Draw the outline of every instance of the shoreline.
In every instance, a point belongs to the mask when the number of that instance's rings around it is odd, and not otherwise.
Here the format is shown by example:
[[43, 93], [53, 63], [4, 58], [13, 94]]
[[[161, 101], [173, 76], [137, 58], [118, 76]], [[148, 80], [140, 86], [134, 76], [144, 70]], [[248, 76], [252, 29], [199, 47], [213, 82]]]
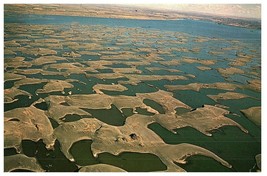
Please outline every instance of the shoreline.
[[219, 24], [250, 29], [254, 29], [261, 30], [261, 20], [252, 19], [224, 17], [218, 16], [213, 16], [206, 14], [182, 13], [183, 12], [164, 11], [144, 9], [141, 8], [137, 9], [133, 7], [120, 6], [114, 5], [87, 5], [85, 8], [81, 5], [59, 5], [53, 4], [49, 5], [45, 4], [9, 4], [4, 6], [4, 15], [10, 12], [14, 13], [15, 12], [21, 14], [49, 15], [70, 16], [85, 17], [106, 18], [121, 19], [144, 20], [187, 20], [185, 19], [194, 20], [200, 20], [213, 22]]

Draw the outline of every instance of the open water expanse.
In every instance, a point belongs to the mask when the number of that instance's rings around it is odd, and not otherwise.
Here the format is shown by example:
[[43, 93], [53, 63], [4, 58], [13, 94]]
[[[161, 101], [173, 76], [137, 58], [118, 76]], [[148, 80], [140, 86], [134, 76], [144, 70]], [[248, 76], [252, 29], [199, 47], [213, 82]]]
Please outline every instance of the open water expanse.
[[207, 21], [187, 20], [141, 20], [42, 15], [15, 14], [5, 14], [4, 23], [4, 171], [72, 172], [113, 171], [144, 172], [148, 171], [229, 172], [246, 172], [259, 170], [256, 160], [261, 152], [261, 30], [256, 30], [222, 25]]

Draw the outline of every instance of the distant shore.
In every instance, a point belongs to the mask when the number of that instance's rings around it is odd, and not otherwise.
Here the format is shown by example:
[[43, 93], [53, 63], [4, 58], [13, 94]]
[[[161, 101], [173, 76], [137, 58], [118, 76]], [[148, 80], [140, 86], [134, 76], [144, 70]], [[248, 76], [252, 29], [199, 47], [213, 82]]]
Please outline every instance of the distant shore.
[[94, 4], [86, 5], [56, 4], [9, 4], [4, 7], [5, 13], [11, 12], [15, 12], [23, 14], [29, 14], [52, 15], [79, 16], [90, 17], [115, 18], [127, 19], [150, 20], [176, 20], [183, 19], [204, 20], [216, 22], [216, 23], [225, 25], [241, 27], [252, 29], [261, 29], [261, 20], [252, 19], [234, 18], [217, 16], [213, 16], [205, 14], [190, 13], [169, 11], [163, 10], [153, 10], [144, 8], [125, 6], [127, 5], [104, 5]]

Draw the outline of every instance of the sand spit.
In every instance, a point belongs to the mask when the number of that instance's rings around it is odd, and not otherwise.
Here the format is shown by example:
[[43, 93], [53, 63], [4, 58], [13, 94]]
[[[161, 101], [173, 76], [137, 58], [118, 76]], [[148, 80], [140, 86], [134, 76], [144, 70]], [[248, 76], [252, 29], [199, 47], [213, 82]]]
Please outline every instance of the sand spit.
[[238, 68], [232, 67], [227, 68], [223, 69], [225, 68], [219, 68], [217, 69], [220, 74], [224, 77], [227, 77], [234, 74], [242, 74], [246, 73], [242, 70]]
[[[16, 69], [15, 71], [14, 69], [14, 73], [26, 75], [32, 75], [41, 73], [39, 74], [44, 75], [56, 75], [54, 76], [58, 75], [67, 76], [68, 74], [69, 73], [62, 72], [52, 71], [48, 71], [41, 69], [30, 69], [24, 70], [20, 69]], [[44, 80], [46, 79], [41, 79]]]
[[32, 64], [35, 65], [42, 65], [46, 64], [55, 63], [58, 61], [65, 61], [66, 59], [62, 57], [54, 56], [43, 56], [41, 57], [40, 57], [32, 61]]
[[19, 80], [25, 78], [26, 78], [26, 76], [18, 74], [12, 73], [13, 72], [9, 73], [11, 72], [5, 72], [4, 75], [4, 81], [7, 82], [5, 81]]
[[178, 73], [182, 71], [175, 69], [162, 68], [156, 67], [146, 67], [146, 69], [150, 71], [150, 72], [164, 70], [169, 72], [176, 73], [177, 72]]
[[116, 91], [122, 91], [120, 92], [127, 90], [128, 90], [128, 88], [122, 85], [118, 84], [106, 85], [108, 84], [97, 84], [93, 86], [93, 90], [98, 94], [102, 94], [104, 93], [100, 90]]
[[178, 80], [187, 80], [188, 78], [184, 76], [176, 75], [136, 75], [129, 74], [125, 75], [125, 77], [130, 80], [128, 81], [119, 81], [119, 83], [123, 84], [127, 84], [136, 85], [141, 82], [144, 81], [148, 81], [152, 80], [150, 81], [156, 80], [154, 81], [165, 80], [171, 80], [169, 81]]
[[16, 69], [18, 68], [25, 67], [30, 67], [33, 65], [29, 62], [23, 60], [26, 58], [22, 57], [14, 57], [16, 58], [11, 58], [5, 59], [4, 67], [5, 69], [9, 67]]
[[206, 84], [200, 83], [192, 83], [185, 85], [165, 85], [166, 88], [171, 91], [182, 90], [187, 90], [200, 91], [200, 89], [219, 89], [224, 90], [233, 91], [238, 88], [242, 88], [243, 86], [241, 85], [229, 83], [219, 82], [215, 83]]
[[13, 72], [19, 74], [28, 75], [37, 74], [43, 72], [43, 70], [41, 69], [25, 69], [27, 70], [23, 69], [17, 69]]
[[[74, 159], [70, 153], [69, 154], [69, 150], [73, 144], [74, 143], [81, 140], [88, 139], [92, 139], [95, 134], [96, 131], [102, 127], [103, 122], [93, 118], [86, 118], [73, 122], [68, 122], [63, 123], [54, 130], [54, 134], [59, 141], [61, 145], [61, 150], [69, 160], [73, 161]], [[68, 138], [65, 137], [68, 136]]]
[[247, 83], [248, 81], [248, 86], [247, 87], [258, 92], [262, 91], [261, 90], [261, 80], [257, 79], [253, 79], [255, 80], [248, 80]]
[[137, 93], [136, 96], [141, 98], [143, 102], [144, 99], [149, 99], [154, 101], [158, 103], [162, 106], [165, 111], [166, 114], [174, 114], [176, 113], [175, 109], [179, 107], [179, 108], [183, 108], [190, 109], [192, 108], [182, 102], [174, 98], [172, 93], [161, 90], [158, 91], [153, 93]]
[[42, 88], [44, 89], [37, 89], [36, 93], [47, 93], [60, 91], [64, 93], [64, 89], [67, 88], [73, 88], [74, 86], [68, 82], [67, 81], [59, 80], [49, 80], [47, 84]]
[[9, 41], [4, 41], [4, 46], [7, 47], [20, 47], [21, 45], [20, 44], [15, 41], [17, 40], [11, 40]]
[[[79, 63], [73, 62], [75, 63], [63, 63], [57, 64], [59, 63], [51, 64], [47, 65], [42, 68], [46, 69], [50, 68], [55, 69], [61, 72], [61, 70], [63, 75], [65, 72], [65, 75], [74, 74], [85, 74], [85, 70], [86, 70], [90, 71], [89, 70], [85, 68], [83, 68], [83, 65]], [[64, 71], [64, 72], [62, 71], [63, 69]]]
[[211, 132], [213, 129], [217, 129], [223, 126], [236, 126], [242, 130], [243, 132], [248, 133], [248, 131], [240, 125], [234, 121], [224, 116], [225, 115], [230, 113], [226, 110], [221, 108], [209, 105], [203, 105], [205, 106], [201, 108], [197, 108], [196, 110], [185, 113], [180, 115], [170, 114], [160, 114], [154, 115], [154, 118], [157, 122], [170, 131], [176, 133], [172, 130], [176, 129], [181, 128], [188, 126], [196, 129], [204, 134], [208, 136], [212, 136]]
[[29, 93], [25, 91], [18, 89], [14, 87], [13, 87], [9, 89], [4, 89], [4, 103], [11, 103], [18, 100], [19, 99], [15, 99], [16, 96], [21, 95], [25, 95], [29, 97], [33, 96]]
[[240, 99], [249, 97], [249, 96], [244, 94], [233, 92], [228, 92], [224, 93], [220, 93], [216, 95], [206, 95], [215, 101], [217, 102], [219, 100], [227, 100], [236, 99]]
[[256, 124], [256, 125], [261, 126], [261, 107], [253, 107], [246, 109], [240, 111], [246, 116], [246, 117]]
[[25, 155], [21, 154], [17, 154], [15, 155], [9, 156], [5, 156], [4, 159], [4, 166], [5, 164], [4, 172], [8, 172], [13, 171], [19, 169], [27, 170], [35, 172], [44, 172], [44, 171], [38, 163], [36, 159], [37, 158], [32, 157], [28, 157]]
[[214, 65], [216, 62], [216, 60], [209, 60], [205, 59], [191, 58], [187, 58], [185, 57], [181, 59], [181, 62], [192, 64], [193, 63], [198, 63], [204, 65]]
[[203, 71], [207, 70], [211, 70], [211, 68], [210, 67], [202, 66], [197, 66], [198, 69]]
[[22, 51], [24, 54], [31, 55], [39, 56], [54, 55], [58, 53], [54, 50], [46, 48], [32, 48], [31, 50], [27, 49]]
[[7, 55], [16, 55], [16, 52], [12, 51], [12, 49], [6, 48], [4, 48], [4, 54]]
[[[73, 108], [72, 111], [76, 108], [95, 109], [110, 109], [113, 103], [122, 113], [122, 108], [133, 108], [133, 113], [137, 113], [136, 110], [137, 107], [143, 108], [152, 113], [159, 114], [159, 112], [151, 107], [143, 103], [144, 99], [149, 99], [154, 101], [158, 103], [162, 106], [166, 113], [175, 114], [175, 110], [177, 107], [191, 109], [189, 106], [178, 100], [174, 98], [170, 92], [160, 90], [153, 93], [139, 93], [134, 96], [127, 96], [123, 95], [115, 96], [111, 96], [103, 94], [78, 95], [60, 96], [50, 96], [45, 100], [50, 103], [50, 107], [48, 110], [51, 114], [52, 118], [54, 117], [53, 112], [56, 112], [58, 114], [56, 116], [62, 117], [62, 115], [59, 116], [57, 110], [60, 109], [62, 103], [67, 103], [69, 106], [64, 107], [64, 109]], [[77, 112], [77, 109], [73, 114], [77, 113], [81, 115], [89, 115], [84, 113], [84, 111]]]
[[230, 66], [235, 67], [240, 66], [244, 66], [252, 60], [252, 56], [246, 56], [248, 57], [243, 57], [237, 58], [232, 62], [229, 64]]
[[[128, 152], [151, 153], [157, 155], [167, 167], [167, 171], [184, 171], [183, 169], [173, 163], [174, 161], [182, 164], [186, 164], [186, 158], [192, 155], [199, 154], [213, 158], [225, 166], [230, 168], [232, 166], [211, 152], [203, 148], [188, 144], [181, 144], [173, 145], [165, 144], [162, 139], [146, 127], [146, 126], [154, 121], [152, 117], [136, 114], [135, 115], [128, 117], [124, 126], [118, 127], [108, 125], [95, 119], [84, 119], [74, 122], [64, 123], [55, 129], [55, 135], [62, 145], [62, 151], [69, 160], [74, 160], [69, 151], [71, 145], [77, 141], [84, 139], [89, 139], [93, 140], [91, 147], [93, 153], [96, 158], [99, 153], [108, 152], [114, 155], [118, 155], [122, 152]], [[137, 137], [132, 139], [130, 135], [134, 133]], [[64, 138], [69, 135], [68, 139]]]
[[49, 81], [50, 80], [44, 79], [30, 78], [22, 78], [24, 79], [20, 79], [20, 80], [15, 82], [14, 85], [14, 87], [19, 88], [20, 86], [27, 85], [36, 84], [45, 83]]
[[[69, 106], [65, 101], [65, 97], [63, 96], [50, 96], [46, 98], [45, 97], [45, 101], [49, 104], [48, 115], [58, 123], [60, 124], [64, 122], [62, 121], [65, 116], [69, 114], [83, 115], [91, 116], [91, 114], [79, 108], [79, 106]], [[65, 102], [65, 105], [61, 105], [64, 104]]]
[[61, 55], [64, 57], [69, 57], [76, 58], [81, 57], [81, 55], [72, 51], [70, 52], [66, 52]]
[[28, 139], [36, 142], [40, 139], [44, 139], [43, 140], [46, 145], [46, 148], [51, 149], [54, 145], [55, 139], [53, 136], [53, 129], [49, 120], [44, 111], [36, 108], [33, 106], [29, 106], [31, 107], [22, 108], [18, 108], [14, 109], [4, 112], [4, 147], [7, 148], [12, 148], [10, 147], [16, 148], [18, 152], [20, 151], [21, 143], [22, 140]]

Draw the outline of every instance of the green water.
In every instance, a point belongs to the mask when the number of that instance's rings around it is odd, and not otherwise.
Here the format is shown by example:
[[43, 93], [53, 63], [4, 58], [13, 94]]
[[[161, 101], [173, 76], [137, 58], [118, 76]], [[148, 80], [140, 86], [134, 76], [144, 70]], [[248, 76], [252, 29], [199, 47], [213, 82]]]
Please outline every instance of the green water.
[[18, 80], [12, 80], [10, 81], [5, 81], [4, 84], [4, 89], [9, 89], [13, 87], [15, 82]]
[[[138, 93], [147, 93], [154, 92], [158, 91], [158, 89], [154, 87], [152, 87], [147, 84], [145, 83], [147, 82], [142, 82], [140, 83], [136, 84], [138, 85], [131, 85], [129, 84], [123, 85], [129, 89], [123, 92], [124, 95], [132, 96], [135, 96], [137, 92]], [[109, 93], [107, 91], [103, 91], [105, 94], [106, 92]]]
[[8, 156], [17, 154], [17, 152], [15, 148], [7, 148], [5, 149], [4, 150], [4, 156]]
[[92, 140], [80, 140], [82, 141], [75, 142], [70, 149], [70, 152], [74, 158], [76, 163], [81, 166], [91, 165], [100, 163], [97, 158], [94, 157], [92, 153], [91, 148]]
[[215, 160], [208, 157], [197, 155], [193, 155], [195, 156], [192, 156], [187, 159], [187, 163], [184, 165], [176, 163], [174, 163], [181, 167], [185, 169], [186, 171], [191, 172], [233, 172], [233, 169], [230, 169], [221, 165], [221, 164], [216, 161]]
[[131, 108], [122, 108], [122, 111], [125, 117], [128, 117], [134, 114], [133, 111], [133, 109]]
[[205, 95], [200, 92], [193, 91], [189, 90], [184, 90], [180, 91], [175, 91], [174, 93], [174, 97], [179, 100], [193, 108], [203, 107], [202, 106], [202, 105], [207, 104], [211, 105], [215, 105], [216, 103], [211, 99]]
[[45, 83], [33, 84], [22, 85], [18, 88], [20, 89], [28, 92], [32, 94], [32, 95], [36, 95], [37, 88], [38, 89], [42, 89], [46, 83], [44, 82]]
[[180, 115], [185, 113], [190, 112], [190, 110], [186, 108], [181, 108], [179, 107], [175, 109], [177, 115]]
[[253, 97], [259, 100], [260, 102], [261, 98], [261, 94], [258, 92], [253, 91], [248, 89], [237, 89], [236, 92], [248, 95], [249, 96]]
[[[132, 108], [123, 108], [122, 110], [122, 114], [116, 106], [112, 104], [110, 109], [82, 109], [90, 113], [93, 116], [82, 116], [75, 114], [69, 114], [63, 117], [62, 120], [62, 121], [67, 122], [72, 122], [77, 121], [83, 118], [92, 118], [92, 117], [96, 118], [101, 121], [110, 125], [119, 126], [120, 126], [124, 125], [126, 118], [134, 114]], [[159, 104], [152, 100], [146, 99], [144, 99], [144, 103], [149, 106], [150, 106], [161, 113], [164, 113], [164, 111], [163, 107]], [[138, 107], [137, 106], [136, 111], [139, 114], [146, 115], [150, 116], [155, 114], [154, 113], [148, 112], [146, 109]]]
[[54, 119], [50, 118], [49, 119], [49, 120], [53, 128], [54, 129], [58, 127], [59, 125]]
[[167, 168], [158, 157], [152, 154], [148, 153], [142, 154], [144, 153], [123, 152], [125, 153], [122, 153], [117, 156], [107, 153], [103, 153], [99, 155], [99, 161], [108, 164], [116, 166], [121, 168], [129, 172], [146, 172], [159, 171], [163, 171], [167, 169]]
[[119, 64], [113, 64], [108, 67], [117, 68], [131, 68], [131, 66], [121, 63], [117, 63]]
[[154, 113], [148, 112], [146, 109], [138, 107], [137, 109], [136, 107], [136, 112], [139, 114], [150, 116], [155, 114]]
[[82, 109], [90, 113], [92, 116], [93, 117], [97, 118], [97, 119], [110, 125], [120, 126], [124, 125], [124, 124], [126, 117], [120, 112], [116, 106], [112, 104], [110, 109]]
[[48, 106], [46, 102], [40, 102], [42, 103], [38, 103], [34, 105], [35, 107], [45, 111], [46, 110], [48, 110]]
[[96, 55], [89, 55], [83, 54], [85, 55], [82, 55], [80, 59], [84, 61], [93, 60], [91, 61], [98, 60], [100, 59], [100, 56]]
[[100, 73], [114, 73], [112, 69], [98, 69], [96, 70]]
[[45, 145], [41, 140], [36, 143], [32, 141], [28, 140], [24, 140], [22, 141], [22, 145], [23, 153], [27, 156], [32, 157], [36, 157], [37, 160], [41, 167], [48, 172], [73, 172], [78, 171], [78, 168], [74, 162], [69, 161], [61, 151], [60, 149], [60, 145], [58, 141], [56, 141], [54, 148], [54, 150], [46, 150]]
[[77, 121], [83, 118], [82, 116], [75, 114], [67, 114], [69, 115], [65, 115], [61, 120], [64, 122], [72, 122]]
[[19, 100], [16, 101], [11, 103], [5, 103], [4, 106], [4, 111], [12, 110], [13, 109], [23, 107], [28, 107], [34, 102], [38, 100], [37, 97], [32, 97], [30, 100], [28, 96], [24, 95], [19, 95], [14, 98]]
[[102, 163], [111, 165], [116, 166], [130, 172], [137, 172], [158, 171], [162, 171], [167, 169], [166, 167], [161, 161], [158, 157], [152, 154], [144, 153], [124, 152], [116, 156], [109, 153], [103, 153], [99, 154], [97, 158], [94, 157], [91, 151], [91, 147], [92, 141], [90, 140], [82, 140], [73, 144], [70, 150], [70, 151], [74, 158], [76, 163], [81, 166], [91, 165], [96, 164]]
[[145, 104], [151, 107], [156, 110], [161, 114], [164, 114], [165, 112], [162, 106], [156, 102], [152, 100], [148, 99], [145, 99], [143, 100], [144, 104]]
[[245, 98], [234, 100], [219, 100], [220, 103], [224, 105], [228, 106], [231, 112], [234, 112], [241, 115], [241, 114], [240, 110], [245, 109], [256, 106], [261, 106], [261, 101], [257, 99], [248, 97], [249, 98]]
[[[212, 132], [213, 136], [209, 137], [190, 127], [187, 127], [175, 130], [177, 134], [172, 133], [158, 124], [154, 123], [148, 126], [148, 127], [161, 137], [165, 142], [171, 144], [188, 143], [200, 146], [209, 150], [215, 153], [222, 158], [231, 164], [234, 168], [230, 171], [247, 172], [252, 168], [255, 163], [254, 157], [261, 152], [261, 146], [260, 142], [255, 140], [252, 136], [246, 134], [236, 127], [232, 127], [226, 126]], [[194, 159], [194, 162], [190, 165], [186, 166], [186, 171], [195, 171], [196, 167], [200, 169], [202, 168], [198, 167], [200, 163], [208, 166], [210, 161], [204, 160]], [[210, 169], [204, 171], [216, 171], [216, 169], [221, 170], [222, 165], [218, 165], [218, 169], [215, 163], [214, 167], [210, 167]]]
[[[60, 80], [64, 80], [67, 78], [61, 75], [43, 75], [40, 73], [36, 73], [38, 74], [31, 74], [26, 76], [29, 78], [43, 79]], [[39, 67], [33, 69], [42, 69], [43, 67], [41, 66]]]

